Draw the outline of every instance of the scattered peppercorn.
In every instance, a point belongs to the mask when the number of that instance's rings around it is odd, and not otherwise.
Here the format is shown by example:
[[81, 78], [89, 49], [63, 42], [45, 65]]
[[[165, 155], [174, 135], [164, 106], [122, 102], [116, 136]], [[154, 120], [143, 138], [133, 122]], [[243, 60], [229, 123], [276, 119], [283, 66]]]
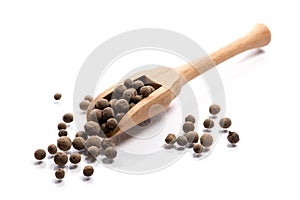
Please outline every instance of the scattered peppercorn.
[[120, 112], [126, 113], [129, 109], [129, 105], [128, 101], [125, 100], [125, 99], [121, 99], [117, 101], [116, 106], [117, 111]]
[[57, 126], [58, 130], [64, 129], [67, 129], [67, 125], [63, 122], [60, 122], [60, 124], [59, 122]]
[[88, 121], [93, 121], [98, 123], [101, 119], [102, 121], [103, 111], [98, 109], [93, 109], [90, 113], [88, 117]]
[[[114, 110], [112, 108], [108, 107], [104, 109], [102, 113], [102, 116], [104, 120], [106, 120], [110, 118], [113, 118], [114, 116]], [[126, 103], [127, 101], [123, 99]]]
[[116, 110], [116, 107], [117, 99], [111, 99], [109, 102], [110, 107], [114, 110]]
[[68, 155], [66, 153], [62, 152], [57, 152], [54, 157], [54, 161], [57, 165], [62, 166], [64, 166], [68, 161]]
[[73, 120], [74, 119], [72, 114], [70, 113], [66, 113], [63, 117], [63, 121], [67, 123], [71, 123]]
[[81, 137], [75, 137], [73, 140], [72, 144], [74, 148], [74, 149], [79, 150], [81, 150], [85, 148], [85, 140]]
[[203, 134], [200, 138], [200, 144], [204, 147], [208, 148], [209, 147], [213, 144], [213, 137], [209, 134], [205, 133], [207, 134]]
[[214, 121], [210, 119], [205, 119], [203, 123], [203, 125], [204, 127], [209, 129], [214, 127]]
[[199, 144], [194, 144], [194, 145], [193, 149], [195, 153], [199, 154], [203, 152], [203, 146]]
[[34, 157], [38, 160], [42, 160], [46, 157], [46, 153], [45, 150], [41, 149], [37, 149], [34, 153]]
[[186, 135], [185, 135], [187, 139], [188, 143], [197, 143], [199, 139], [199, 136], [197, 132], [193, 131], [188, 131], [190, 132], [186, 133]]
[[96, 103], [96, 107], [101, 110], [102, 110], [110, 105], [109, 104], [109, 103], [107, 99], [99, 99]]
[[217, 115], [220, 111], [220, 106], [216, 104], [212, 104], [209, 108], [209, 112], [213, 115]]
[[181, 136], [177, 137], [177, 140], [176, 141], [179, 146], [184, 146], [188, 144], [188, 142], [186, 136]]
[[96, 158], [100, 153], [100, 149], [98, 147], [94, 146], [90, 146], [87, 151], [90, 156], [94, 158]]
[[84, 139], [85, 141], [88, 137], [88, 135], [84, 132], [86, 131], [78, 131], [75, 135], [75, 137], [80, 137]]
[[88, 148], [92, 146], [95, 146], [99, 148], [101, 147], [101, 139], [97, 136], [91, 136], [86, 140], [85, 144], [86, 148]]
[[133, 82], [131, 79], [128, 79], [124, 80], [124, 85], [128, 88], [133, 88], [134, 83]]
[[105, 156], [109, 159], [114, 159], [117, 155], [117, 150], [113, 147], [107, 147], [105, 150]]
[[111, 118], [107, 120], [107, 127], [110, 129], [114, 129], [118, 124], [117, 120], [113, 118]]
[[152, 92], [150, 87], [148, 86], [142, 86], [140, 89], [140, 93], [144, 98], [149, 96], [151, 93]]
[[81, 160], [81, 155], [78, 153], [72, 153], [69, 158], [69, 161], [73, 164], [78, 164]]
[[104, 138], [101, 143], [101, 148], [105, 150], [106, 148], [110, 147], [114, 147], [115, 146], [113, 142], [110, 138]]
[[94, 135], [98, 135], [100, 132], [100, 127], [98, 123], [93, 121], [90, 121], [88, 122], [84, 125], [85, 133], [90, 136]]
[[91, 102], [93, 101], [93, 97], [90, 95], [86, 95], [84, 98], [84, 100], [87, 100]]
[[227, 139], [231, 144], [235, 144], [239, 142], [240, 138], [239, 140], [239, 136], [238, 133], [229, 131], [229, 133], [227, 137]]
[[125, 114], [123, 113], [118, 113], [115, 118], [118, 122], [120, 122], [122, 118], [123, 118]]
[[183, 131], [186, 133], [190, 131], [194, 131], [195, 127], [193, 123], [189, 121], [188, 121], [184, 123], [183, 126]]
[[56, 154], [57, 152], [57, 148], [54, 144], [50, 144], [47, 149], [50, 154]]
[[219, 120], [221, 121], [219, 123], [220, 127], [224, 128], [225, 129], [229, 128], [231, 126], [232, 122], [230, 118], [223, 118]]
[[190, 122], [195, 123], [195, 117], [193, 115], [189, 115], [185, 117], [185, 122]]
[[101, 130], [105, 133], [109, 132], [109, 129], [106, 123], [102, 123], [104, 124], [101, 124]]
[[83, 170], [84, 177], [85, 176], [87, 176], [88, 177], [93, 175], [94, 171], [93, 167], [89, 165], [87, 166], [85, 166]]
[[64, 151], [68, 151], [71, 147], [72, 146], [72, 142], [70, 138], [66, 136], [61, 136], [61, 137], [57, 139], [57, 146], [60, 150]]
[[57, 93], [55, 94], [54, 95], [54, 99], [56, 100], [60, 100], [62, 96], [61, 93]]
[[137, 90], [143, 86], [144, 86], [144, 84], [141, 80], [138, 80], [134, 81], [133, 87]]
[[55, 173], [55, 177], [58, 179], [63, 179], [65, 175], [65, 173], [64, 169], [60, 168], [58, 168]]
[[130, 89], [125, 90], [123, 94], [122, 99], [124, 99], [128, 101], [128, 102], [133, 99], [133, 98], [137, 93], [137, 92], [134, 88], [130, 88]]
[[174, 144], [176, 142], [176, 138], [175, 134], [168, 134], [165, 139], [165, 142], [168, 144]]
[[59, 131], [58, 136], [60, 137], [65, 136], [69, 135], [68, 134], [67, 130], [63, 129], [62, 129], [60, 130]]
[[79, 106], [81, 110], [86, 111], [87, 110], [89, 105], [90, 105], [91, 102], [88, 100], [84, 100], [80, 102]]
[[133, 103], [137, 104], [138, 102], [142, 100], [142, 95], [137, 95], [135, 96], [134, 96], [132, 100], [133, 100]]
[[112, 99], [118, 99], [122, 97], [124, 92], [127, 88], [127, 87], [123, 85], [119, 85], [115, 87], [112, 94]]

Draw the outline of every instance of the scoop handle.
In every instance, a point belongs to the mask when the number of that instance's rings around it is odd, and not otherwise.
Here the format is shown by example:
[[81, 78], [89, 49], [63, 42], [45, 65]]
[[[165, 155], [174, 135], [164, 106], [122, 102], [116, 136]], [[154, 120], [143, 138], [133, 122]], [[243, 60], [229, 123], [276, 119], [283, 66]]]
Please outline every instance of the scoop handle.
[[245, 51], [250, 49], [259, 48], [265, 46], [270, 43], [271, 39], [271, 35], [270, 31], [266, 25], [262, 24], [257, 24], [250, 32], [242, 37], [218, 50], [210, 54], [208, 58], [202, 58], [194, 61], [194, 62], [186, 64], [177, 68], [178, 72], [182, 75], [189, 81], [201, 74], [232, 57]]

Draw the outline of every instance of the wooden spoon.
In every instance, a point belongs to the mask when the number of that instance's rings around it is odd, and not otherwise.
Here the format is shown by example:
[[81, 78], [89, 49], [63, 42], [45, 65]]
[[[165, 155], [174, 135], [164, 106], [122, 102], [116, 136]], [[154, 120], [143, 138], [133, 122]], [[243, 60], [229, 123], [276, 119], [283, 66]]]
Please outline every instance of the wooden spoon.
[[[118, 127], [107, 135], [105, 136], [115, 138], [125, 132], [149, 118], [149, 110], [151, 107], [151, 115], [153, 116], [162, 112], [163, 108], [167, 108], [170, 103], [179, 93], [182, 86], [189, 81], [224, 61], [238, 54], [250, 49], [262, 47], [268, 44], [271, 39], [271, 34], [268, 28], [262, 24], [258, 24], [249, 33], [235, 41], [220, 49], [211, 54], [207, 57], [196, 60], [194, 62], [183, 65], [176, 68], [158, 67], [154, 69], [142, 71], [129, 77], [131, 80], [141, 80], [145, 83], [154, 86], [156, 90], [147, 97], [143, 99], [126, 113], [119, 123]], [[91, 103], [87, 111], [87, 119], [91, 111], [91, 110], [95, 108], [95, 103], [102, 98], [110, 99], [115, 85], [106, 90], [95, 98]], [[152, 106], [157, 104], [161, 106]]]

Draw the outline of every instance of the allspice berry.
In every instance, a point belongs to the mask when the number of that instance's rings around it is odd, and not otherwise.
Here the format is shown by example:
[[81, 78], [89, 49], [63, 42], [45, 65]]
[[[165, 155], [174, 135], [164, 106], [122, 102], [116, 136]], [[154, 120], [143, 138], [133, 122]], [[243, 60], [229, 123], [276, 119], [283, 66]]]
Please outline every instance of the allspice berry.
[[142, 100], [143, 96], [141, 95], [135, 95], [132, 100], [133, 102], [133, 103], [137, 104], [138, 102]]
[[213, 115], [217, 115], [220, 111], [221, 110], [219, 105], [215, 104], [212, 104], [209, 108], [209, 112]]
[[60, 150], [64, 151], [68, 151], [71, 147], [72, 146], [72, 142], [70, 138], [66, 136], [63, 136], [57, 139], [57, 146]]
[[118, 113], [115, 117], [115, 120], [116, 118], [117, 122], [120, 122], [122, 118], [123, 118], [125, 114], [123, 113]]
[[127, 88], [127, 87], [123, 85], [119, 85], [115, 87], [112, 94], [112, 99], [118, 99], [122, 97], [124, 92]]
[[89, 105], [90, 105], [91, 102], [87, 100], [84, 100], [79, 103], [79, 108], [84, 111], [86, 111], [87, 110]]
[[91, 157], [96, 158], [100, 153], [100, 149], [98, 147], [94, 146], [90, 146], [87, 150], [88, 153]]
[[88, 135], [84, 132], [86, 131], [78, 131], [75, 135], [75, 137], [80, 137], [84, 139], [85, 141], [88, 137]]
[[72, 144], [74, 148], [74, 149], [79, 150], [81, 150], [85, 148], [85, 140], [81, 137], [75, 137], [73, 140]]
[[120, 112], [126, 113], [129, 109], [129, 105], [128, 101], [124, 99], [121, 99], [117, 101], [116, 104], [116, 109], [119, 113]]
[[240, 138], [239, 140], [239, 136], [238, 133], [229, 131], [229, 133], [227, 137], [227, 139], [231, 144], [235, 144], [239, 142]]
[[60, 122], [60, 124], [59, 122], [57, 126], [58, 130], [64, 129], [67, 129], [67, 125], [63, 122]]
[[62, 118], [65, 123], [71, 123], [73, 120], [74, 119], [72, 114], [71, 113], [67, 113], [63, 115], [63, 118]]
[[90, 136], [95, 135], [101, 134], [100, 133], [100, 127], [98, 123], [93, 121], [90, 121], [88, 122], [84, 125], [85, 133]]
[[165, 139], [165, 142], [168, 144], [174, 144], [176, 142], [176, 138], [175, 134], [168, 134]]
[[42, 160], [46, 157], [46, 153], [45, 150], [41, 149], [37, 149], [34, 153], [34, 157], [38, 160]]
[[81, 155], [78, 153], [72, 153], [69, 158], [69, 161], [73, 164], [78, 164], [81, 160]]
[[197, 143], [199, 139], [199, 136], [197, 132], [193, 131], [188, 131], [190, 132], [186, 133], [186, 135], [185, 135], [187, 139], [188, 143]]
[[130, 89], [125, 90], [123, 94], [122, 99], [124, 99], [128, 101], [128, 102], [133, 99], [133, 98], [137, 93], [137, 92], [134, 88], [130, 88]]
[[199, 144], [194, 144], [194, 145], [193, 149], [195, 153], [199, 154], [203, 152], [203, 146]]
[[104, 138], [101, 143], [101, 148], [104, 150], [109, 147], [114, 147], [115, 146], [112, 140], [113, 139], [108, 138]]
[[219, 120], [221, 121], [219, 123], [220, 127], [224, 128], [225, 129], [229, 128], [231, 126], [232, 122], [230, 118], [223, 118]]
[[50, 154], [56, 154], [57, 152], [57, 148], [54, 144], [50, 144], [47, 149]]
[[90, 95], [86, 95], [84, 98], [84, 100], [87, 100], [91, 102], [93, 101], [93, 97]]
[[[113, 108], [107, 107], [103, 110], [102, 115], [103, 119], [106, 120], [110, 118], [113, 118], [114, 116], [114, 110], [112, 109]], [[126, 103], [127, 101], [123, 99]]]
[[118, 124], [117, 120], [115, 118], [111, 118], [107, 120], [107, 127], [110, 129], [114, 129]]
[[134, 81], [133, 87], [137, 90], [143, 86], [144, 86], [144, 84], [141, 80], [138, 80]]
[[195, 127], [193, 123], [189, 121], [188, 121], [184, 123], [183, 126], [183, 131], [186, 133], [190, 131], [194, 131]]
[[176, 141], [179, 146], [184, 146], [188, 144], [188, 140], [187, 140], [186, 136], [181, 136], [177, 137], [177, 140]]
[[60, 168], [58, 168], [55, 172], [55, 177], [58, 179], [63, 179], [65, 175], [65, 173], [64, 169]]
[[116, 107], [117, 99], [111, 99], [109, 102], [110, 107], [114, 110], [116, 110]]
[[102, 120], [103, 116], [102, 118], [103, 114], [103, 111], [98, 109], [93, 109], [90, 113], [88, 119], [88, 121], [93, 121], [98, 123], [98, 122]]
[[85, 144], [86, 148], [89, 148], [91, 146], [95, 146], [99, 148], [101, 147], [101, 141], [100, 137], [96, 136], [91, 136], [86, 140]]
[[215, 127], [214, 126], [214, 121], [210, 119], [205, 119], [203, 123], [203, 126], [208, 129]]
[[63, 129], [60, 129], [58, 135], [60, 137], [65, 136], [69, 135], [68, 134], [67, 130]]
[[83, 170], [83, 175], [89, 177], [93, 175], [94, 171], [93, 167], [89, 165], [87, 166], [85, 166]]
[[185, 117], [185, 122], [190, 122], [195, 123], [195, 121], [196, 121], [194, 116], [193, 115], [189, 115]]
[[54, 95], [54, 99], [56, 100], [60, 100], [62, 96], [61, 93], [57, 93], [55, 94]]
[[110, 105], [109, 104], [109, 103], [107, 99], [99, 99], [96, 103], [96, 107], [101, 110], [102, 110]]
[[144, 98], [149, 96], [150, 95], [152, 91], [150, 87], [148, 86], [142, 86], [140, 89], [140, 93]]
[[125, 80], [124, 81], [124, 85], [128, 88], [133, 88], [134, 83], [131, 79], [127, 79]]
[[105, 156], [109, 159], [114, 159], [117, 155], [117, 150], [113, 147], [107, 147], [105, 150]]
[[203, 134], [200, 138], [200, 144], [204, 147], [208, 148], [209, 147], [213, 144], [213, 137], [209, 134]]
[[54, 157], [54, 161], [57, 165], [62, 166], [64, 166], [68, 161], [68, 155], [66, 153], [62, 152], [57, 152]]

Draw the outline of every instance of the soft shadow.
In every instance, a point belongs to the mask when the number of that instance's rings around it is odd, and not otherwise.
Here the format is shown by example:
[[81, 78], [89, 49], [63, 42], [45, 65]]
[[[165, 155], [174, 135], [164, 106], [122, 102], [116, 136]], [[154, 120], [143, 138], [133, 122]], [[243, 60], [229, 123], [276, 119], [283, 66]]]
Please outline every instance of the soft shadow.
[[92, 178], [90, 177], [82, 177], [82, 180], [85, 182], [92, 182]]
[[53, 169], [56, 170], [60, 168], [65, 169], [67, 167], [64, 165], [65, 166], [55, 165]]
[[185, 146], [188, 148], [193, 148], [194, 146], [194, 144], [192, 143]]
[[41, 161], [36, 161], [35, 160], [34, 165], [41, 165], [45, 162]]
[[69, 168], [70, 170], [74, 170], [78, 168], [78, 165], [76, 164], [74, 165], [70, 165]]
[[248, 54], [242, 58], [239, 62], [236, 63], [239, 64], [252, 58], [265, 53], [266, 52], [262, 49], [258, 48], [259, 49], [255, 49], [248, 52], [250, 53], [246, 53]]
[[227, 130], [220, 130], [219, 133], [227, 133], [229, 131]]
[[199, 158], [203, 155], [196, 153], [194, 153], [193, 156], [193, 158]]
[[63, 184], [63, 180], [59, 179], [55, 179], [54, 182], [55, 184], [59, 184], [62, 185]]
[[113, 159], [103, 158], [102, 161], [104, 164], [112, 164], [114, 162]]
[[36, 161], [33, 163], [36, 167], [36, 168], [40, 169], [45, 168], [46, 164], [44, 161]]
[[230, 148], [236, 148], [238, 146], [235, 144], [228, 144], [227, 147]]
[[209, 129], [203, 129], [203, 132], [211, 132], [211, 130]]
[[217, 115], [212, 115], [208, 117], [211, 119], [216, 119], [217, 117]]
[[204, 148], [203, 151], [205, 153], [210, 151], [210, 148]]
[[164, 144], [163, 147], [164, 148], [168, 150], [173, 149], [174, 149], [177, 147], [173, 144]]
[[54, 155], [50, 155], [46, 158], [51, 159], [55, 158], [54, 157]]
[[177, 147], [176, 150], [181, 151], [185, 150], [185, 147], [179, 146], [181, 147]]

